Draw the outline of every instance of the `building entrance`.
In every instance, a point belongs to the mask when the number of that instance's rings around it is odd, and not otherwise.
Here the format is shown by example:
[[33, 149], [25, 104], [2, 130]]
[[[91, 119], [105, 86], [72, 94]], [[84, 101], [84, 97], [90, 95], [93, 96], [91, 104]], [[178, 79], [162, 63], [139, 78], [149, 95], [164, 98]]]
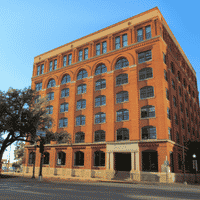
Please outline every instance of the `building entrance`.
[[131, 153], [115, 153], [115, 170], [118, 171], [131, 171]]

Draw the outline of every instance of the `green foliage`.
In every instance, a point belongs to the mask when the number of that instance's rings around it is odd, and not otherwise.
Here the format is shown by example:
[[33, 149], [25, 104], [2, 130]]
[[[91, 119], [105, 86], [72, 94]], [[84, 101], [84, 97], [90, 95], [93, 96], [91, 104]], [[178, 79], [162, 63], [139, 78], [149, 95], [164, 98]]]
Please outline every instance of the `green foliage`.
[[[3, 153], [7, 147], [16, 141], [25, 141], [34, 143], [40, 139], [36, 134], [36, 130], [42, 130], [48, 133], [46, 140], [55, 140], [60, 141], [64, 138], [66, 142], [66, 138], [70, 138], [67, 132], [58, 133], [54, 133], [48, 130], [48, 125], [51, 121], [53, 124], [53, 120], [47, 112], [46, 108], [49, 104], [47, 97], [41, 98], [36, 102], [35, 100], [38, 93], [30, 88], [26, 88], [22, 90], [18, 90], [11, 88], [6, 92], [0, 92], [0, 136], [7, 134], [5, 139], [0, 138], [1, 149], [0, 150], [0, 161], [2, 158]], [[22, 152], [17, 154], [22, 156]], [[17, 151], [21, 152], [19, 149]]]

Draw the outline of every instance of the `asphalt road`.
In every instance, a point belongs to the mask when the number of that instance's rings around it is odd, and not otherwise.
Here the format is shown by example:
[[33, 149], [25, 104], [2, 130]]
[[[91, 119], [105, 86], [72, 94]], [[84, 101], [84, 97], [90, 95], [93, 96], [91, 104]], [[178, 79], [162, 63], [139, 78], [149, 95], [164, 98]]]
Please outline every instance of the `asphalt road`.
[[166, 186], [138, 184], [107, 183], [80, 183], [75, 182], [61, 183], [49, 182], [51, 183], [39, 182], [37, 180], [31, 181], [27, 179], [11, 178], [9, 179], [0, 179], [0, 199], [10, 199], [27, 200], [41, 199], [45, 200], [58, 199], [73, 199], [80, 200], [84, 199], [91, 200], [98, 200], [103, 199], [108, 200], [121, 199], [125, 200], [130, 199], [149, 199], [164, 200], [166, 199], [173, 200], [182, 199], [180, 200], [191, 199], [200, 199], [200, 187], [182, 187], [170, 185]]

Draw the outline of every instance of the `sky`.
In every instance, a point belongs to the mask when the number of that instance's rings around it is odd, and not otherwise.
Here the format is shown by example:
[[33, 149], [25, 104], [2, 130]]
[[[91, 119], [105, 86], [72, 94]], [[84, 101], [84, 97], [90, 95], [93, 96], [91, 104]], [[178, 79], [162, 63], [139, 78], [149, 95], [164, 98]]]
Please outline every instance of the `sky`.
[[[191, 4], [187, 1], [161, 0], [112, 0], [52, 0], [36, 0], [32, 1], [18, 0], [1, 0], [0, 7], [0, 91], [7, 91], [10, 86], [16, 89], [22, 89], [31, 86], [31, 80], [33, 67], [34, 57], [48, 51], [63, 45], [77, 39], [126, 19], [153, 8], [157, 6], [161, 12], [173, 33], [196, 72], [198, 88], [200, 88], [200, 52], [200, 40], [199, 11], [200, 0], [193, 0]], [[10, 151], [11, 162], [14, 161], [13, 149], [15, 148], [13, 144], [4, 154], [3, 159], [7, 159]]]

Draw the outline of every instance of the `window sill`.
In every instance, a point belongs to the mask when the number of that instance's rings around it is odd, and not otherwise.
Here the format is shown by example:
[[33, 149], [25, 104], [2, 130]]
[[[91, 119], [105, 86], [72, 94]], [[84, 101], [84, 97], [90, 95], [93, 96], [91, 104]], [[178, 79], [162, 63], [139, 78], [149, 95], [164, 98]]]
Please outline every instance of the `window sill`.
[[95, 92], [104, 90], [105, 89], [107, 88], [102, 88], [100, 89], [95, 89]]
[[130, 120], [123, 120], [121, 121], [115, 121], [118, 122], [125, 122]]
[[154, 78], [155, 77], [151, 77], [152, 78], [142, 79], [144, 80], [139, 80], [137, 81], [141, 81], [150, 80]]
[[128, 101], [118, 102], [114, 103], [116, 104], [129, 103], [129, 99]]
[[64, 97], [60, 97], [60, 99], [63, 99], [68, 97], [70, 96], [66, 96]]
[[105, 122], [101, 122], [103, 123], [94, 123], [94, 125], [103, 124], [107, 123]]
[[86, 108], [81, 108], [83, 109], [76, 109], [76, 111], [86, 110]]
[[130, 83], [126, 83], [119, 85], [115, 85], [115, 87], [118, 87], [128, 85]]
[[99, 106], [95, 106], [95, 108], [97, 108], [107, 106], [105, 105], [101, 105]]
[[66, 127], [58, 127], [61, 128], [67, 128], [69, 126], [64, 126]]
[[82, 127], [87, 126], [85, 124], [83, 125], [75, 125], [75, 127], [80, 127], [81, 126]]
[[151, 60], [153, 59], [146, 61], [139, 63], [138, 61], [138, 64], [142, 64], [145, 63], [153, 61]]
[[157, 117], [149, 117], [145, 118], [140, 118], [140, 120], [151, 119], [155, 119]]
[[76, 95], [82, 95], [87, 93], [85, 92], [83, 93], [79, 93], [81, 94], [76, 93]]
[[155, 97], [150, 97], [142, 99], [141, 98], [138, 100], [143, 100], [152, 99], [156, 97], [154, 96]]

